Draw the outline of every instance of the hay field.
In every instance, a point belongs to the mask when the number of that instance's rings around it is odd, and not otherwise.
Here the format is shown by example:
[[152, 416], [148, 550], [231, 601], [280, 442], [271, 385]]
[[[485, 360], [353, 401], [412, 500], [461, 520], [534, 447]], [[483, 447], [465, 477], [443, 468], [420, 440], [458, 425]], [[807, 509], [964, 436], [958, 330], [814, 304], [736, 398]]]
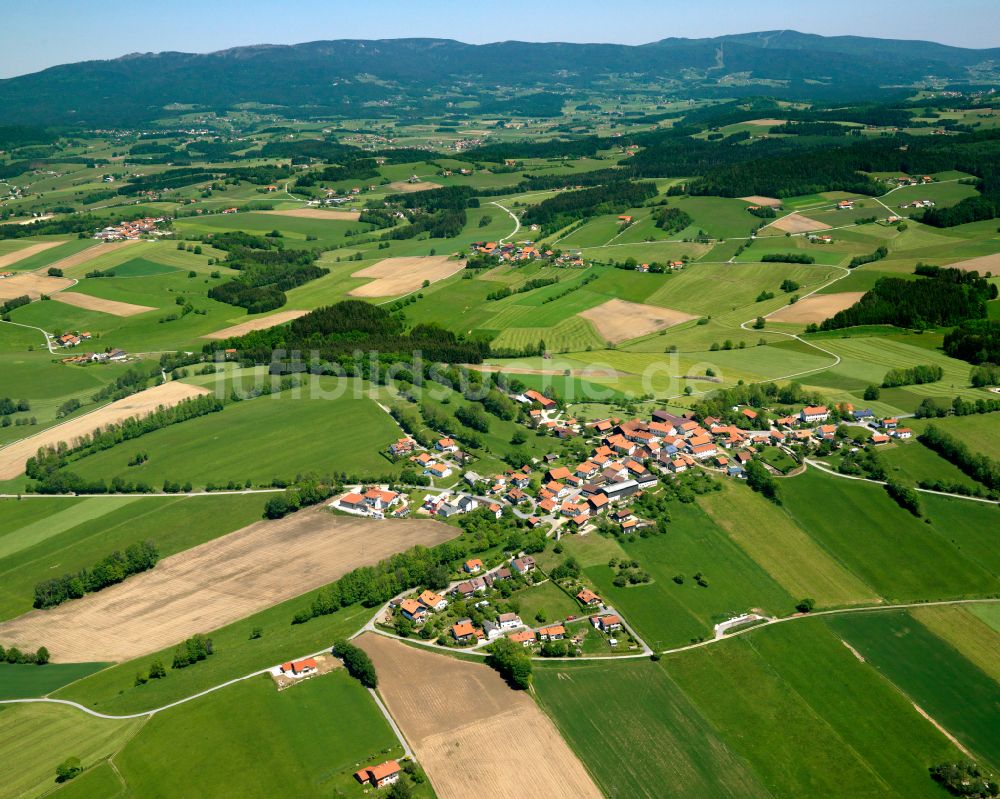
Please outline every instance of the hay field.
[[593, 308], [581, 312], [577, 315], [590, 321], [605, 340], [616, 343], [640, 337], [697, 318], [695, 315], [656, 306], [613, 299]]
[[450, 276], [463, 269], [465, 265], [465, 260], [450, 260], [448, 256], [419, 256], [388, 258], [352, 274], [356, 278], [376, 278], [370, 282], [349, 291], [348, 296], [365, 298], [380, 297], [388, 297], [410, 293], [420, 288], [426, 279], [433, 283]]
[[340, 210], [326, 210], [319, 208], [295, 208], [297, 209], [265, 211], [261, 213], [272, 215], [298, 218], [336, 220], [341, 221], [358, 221], [360, 217], [360, 211]]
[[772, 118], [761, 118], [747, 121], [745, 124], [771, 127], [785, 125], [789, 120]]
[[467, 662], [421, 650], [374, 633], [366, 633], [356, 640], [373, 659], [379, 676], [379, 690], [392, 715], [415, 752], [440, 799], [465, 799], [469, 796], [486, 795], [500, 799], [519, 799], [527, 794], [555, 799], [575, 799], [602, 796], [593, 781], [553, 725], [528, 694], [510, 689], [495, 671], [482, 664]]
[[20, 261], [56, 246], [65, 243], [61, 241], [48, 241], [34, 244], [0, 256], [0, 269], [6, 268]]
[[947, 264], [947, 268], [951, 268], [966, 271], [977, 271], [982, 275], [988, 272], [995, 276], [1000, 274], [1000, 253], [995, 253], [954, 263]]
[[763, 229], [773, 228], [782, 232], [795, 233], [831, 229], [830, 225], [815, 220], [797, 213], [792, 213], [777, 220]]
[[116, 301], [76, 292], [60, 292], [53, 295], [52, 299], [62, 303], [83, 309], [97, 311], [120, 317], [128, 317], [144, 313], [149, 311], [156, 310], [154, 307]]
[[286, 310], [264, 317], [254, 319], [225, 328], [203, 336], [202, 338], [213, 340], [220, 340], [240, 336], [253, 331], [268, 329], [291, 321], [307, 314], [308, 310]]
[[816, 294], [784, 307], [771, 314], [768, 319], [772, 321], [805, 324], [822, 321], [845, 309], [850, 307], [860, 300], [865, 292], [841, 292], [830, 294]]
[[388, 184], [388, 188], [398, 192], [409, 193], [441, 188], [441, 185], [427, 181], [421, 181], [413, 183], [404, 180], [402, 181], [396, 181]]
[[321, 507], [301, 511], [276, 521], [261, 521], [162, 560], [153, 570], [132, 577], [122, 583], [48, 610], [35, 610], [0, 625], [0, 640], [25, 647], [44, 640], [58, 662], [124, 661], [163, 649], [196, 633], [210, 631], [327, 584], [359, 566], [370, 565], [417, 544], [432, 546], [455, 536], [456, 529], [431, 520], [380, 521], [336, 516]]
[[26, 460], [35, 454], [39, 448], [64, 442], [68, 443], [95, 430], [134, 416], [141, 416], [152, 412], [159, 406], [172, 406], [185, 399], [207, 393], [209, 389], [173, 381], [146, 390], [114, 402], [99, 409], [55, 426], [32, 436], [14, 442], [0, 449], [0, 480], [12, 479], [23, 473]]
[[742, 200], [755, 205], [778, 208], [782, 206], [782, 202], [780, 199], [758, 195], [750, 195], [752, 196], [741, 197]]
[[74, 281], [64, 278], [50, 277], [43, 275], [29, 272], [29, 273], [16, 274], [12, 277], [0, 279], [0, 300], [12, 299], [26, 295], [36, 301], [42, 294], [49, 295], [73, 285]]

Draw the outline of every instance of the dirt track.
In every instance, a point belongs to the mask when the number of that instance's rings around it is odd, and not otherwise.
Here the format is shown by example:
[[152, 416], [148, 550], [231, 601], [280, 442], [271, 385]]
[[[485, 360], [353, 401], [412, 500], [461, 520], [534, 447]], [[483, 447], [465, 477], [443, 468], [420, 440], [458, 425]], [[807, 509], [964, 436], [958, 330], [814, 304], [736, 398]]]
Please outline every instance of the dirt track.
[[340, 210], [326, 210], [318, 208], [299, 208], [297, 209], [267, 211], [261, 212], [265, 214], [298, 218], [321, 219], [343, 221], [358, 221], [360, 215], [360, 211]]
[[262, 521], [163, 560], [152, 570], [129, 578], [125, 582], [46, 611], [32, 611], [0, 625], [0, 640], [28, 647], [44, 641], [58, 662], [124, 661], [166, 648], [196, 633], [210, 631], [327, 584], [355, 568], [371, 564], [417, 544], [431, 545], [456, 537], [457, 529], [429, 520], [380, 521], [336, 516], [321, 507], [308, 509], [276, 521]]
[[254, 319], [213, 332], [201, 337], [212, 340], [219, 340], [243, 335], [252, 331], [268, 329], [291, 321], [307, 314], [308, 310], [289, 310], [263, 317]]
[[0, 256], [0, 271], [34, 255], [64, 243], [59, 241], [37, 243], [21, 249]]
[[816, 322], [820, 322], [853, 305], [863, 296], [865, 292], [842, 292], [830, 294], [816, 294], [780, 309], [768, 317], [770, 321], [806, 324]]
[[698, 317], [683, 312], [651, 305], [630, 302], [618, 299], [613, 299], [593, 308], [580, 312], [579, 316], [593, 323], [601, 337], [613, 343], [617, 343], [649, 334]]
[[418, 649], [373, 633], [367, 633], [355, 640], [373, 658], [379, 677], [379, 690], [387, 706], [420, 761], [440, 799], [466, 799], [471, 796], [489, 796], [498, 799], [519, 799], [526, 796], [543, 796], [549, 799], [576, 799], [602, 796], [590, 777], [550, 720], [525, 692], [511, 690], [493, 670], [483, 664], [467, 662]]
[[52, 295], [52, 299], [68, 305], [89, 310], [97, 311], [120, 317], [129, 317], [157, 309], [153, 307], [110, 300], [80, 293], [63, 291]]
[[96, 410], [0, 448], [0, 480], [12, 479], [23, 473], [26, 460], [35, 454], [40, 447], [57, 444], [62, 441], [70, 442], [97, 429], [130, 417], [146, 415], [161, 405], [171, 406], [184, 399], [202, 394], [209, 393], [208, 389], [179, 382], [172, 381], [122, 399]]
[[988, 255], [974, 258], [946, 265], [950, 268], [966, 271], [977, 271], [982, 275], [988, 272], [995, 276], [1000, 274], [1000, 252]]
[[10, 299], [26, 295], [35, 300], [44, 294], [48, 296], [72, 285], [74, 281], [64, 278], [50, 277], [32, 272], [23, 272], [8, 278], [0, 279], [0, 300]]
[[793, 213], [780, 218], [766, 227], [765, 229], [774, 229], [782, 232], [795, 233], [831, 229], [830, 225], [817, 221], [797, 213]]
[[433, 283], [449, 276], [463, 269], [466, 263], [462, 260], [452, 260], [447, 256], [414, 256], [384, 259], [373, 265], [352, 274], [352, 277], [376, 279], [349, 292], [349, 296], [358, 297], [390, 297], [409, 293], [420, 289], [425, 279]]

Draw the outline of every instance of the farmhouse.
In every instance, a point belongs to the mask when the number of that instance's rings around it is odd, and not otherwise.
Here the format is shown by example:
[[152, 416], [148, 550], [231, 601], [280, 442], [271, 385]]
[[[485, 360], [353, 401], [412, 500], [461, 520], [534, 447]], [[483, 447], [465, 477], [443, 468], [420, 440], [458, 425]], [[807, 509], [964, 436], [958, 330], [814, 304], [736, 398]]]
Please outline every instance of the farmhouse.
[[536, 633], [532, 630], [526, 630], [524, 631], [516, 632], [509, 635], [508, 638], [513, 642], [522, 644], [522, 646], [527, 647], [533, 644], [537, 638]]
[[436, 449], [443, 452], [456, 452], [458, 448], [454, 440], [450, 438], [442, 438], [436, 442]]
[[363, 495], [352, 492], [345, 495], [339, 500], [339, 504], [343, 509], [348, 510], [360, 511], [365, 509], [367, 505], [366, 499]]
[[825, 406], [806, 406], [800, 413], [800, 417], [801, 421], [806, 423], [820, 421], [826, 421], [829, 416], [829, 409]]
[[477, 634], [470, 620], [464, 620], [453, 625], [451, 632], [454, 639], [461, 643], [465, 643], [473, 641], [477, 639]]
[[544, 627], [539, 629], [538, 634], [539, 638], [544, 641], [550, 641], [561, 640], [566, 637], [566, 628], [561, 624]]
[[622, 619], [617, 615], [607, 615], [598, 617], [592, 621], [601, 631], [607, 633], [622, 629]]
[[512, 630], [522, 626], [522, 622], [519, 616], [515, 613], [504, 613], [499, 615], [497, 622], [499, 626], [502, 630]]
[[405, 437], [399, 439], [389, 446], [390, 454], [397, 456], [412, 453], [416, 445], [413, 438]]
[[293, 677], [301, 677], [315, 673], [318, 669], [317, 661], [313, 658], [309, 658], [301, 660], [283, 663], [280, 670], [286, 675]]
[[396, 783], [400, 778], [401, 770], [396, 760], [390, 760], [383, 763], [360, 770], [354, 775], [358, 782], [363, 784], [368, 783], [376, 788], [382, 788]]
[[464, 571], [470, 574], [477, 574], [483, 567], [483, 563], [481, 559], [473, 559], [467, 560], [463, 566]]
[[593, 591], [587, 588], [583, 588], [577, 593], [576, 598], [583, 604], [587, 606], [596, 606], [601, 604], [601, 598]]
[[403, 616], [412, 622], [419, 623], [424, 621], [427, 616], [427, 608], [416, 600], [410, 599], [405, 599], [400, 604], [400, 610]]
[[371, 508], [378, 511], [388, 508], [395, 504], [399, 499], [399, 495], [394, 492], [371, 487], [364, 495], [365, 502]]
[[417, 599], [424, 606], [430, 610], [439, 611], [445, 609], [448, 604], [447, 600], [443, 597], [429, 590], [424, 590]]
[[527, 556], [515, 559], [511, 563], [513, 569], [520, 574], [526, 574], [534, 570], [536, 566], [534, 558]]

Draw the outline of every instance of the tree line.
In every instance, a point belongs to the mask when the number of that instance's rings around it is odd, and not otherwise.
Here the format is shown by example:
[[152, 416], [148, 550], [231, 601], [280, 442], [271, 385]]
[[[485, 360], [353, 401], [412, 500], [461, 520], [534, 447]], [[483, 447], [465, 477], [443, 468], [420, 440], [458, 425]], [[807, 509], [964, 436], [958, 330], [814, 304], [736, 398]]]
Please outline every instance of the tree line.
[[956, 466], [973, 479], [991, 489], [1000, 489], [1000, 463], [988, 456], [973, 453], [966, 444], [936, 425], [931, 424], [917, 437], [920, 442]]
[[99, 591], [108, 586], [121, 582], [131, 575], [153, 568], [159, 559], [159, 552], [153, 540], [129, 545], [123, 552], [116, 550], [93, 566], [79, 571], [41, 582], [35, 586], [33, 607], [38, 608], [52, 608], [70, 599], [79, 598], [87, 593]]
[[560, 193], [526, 209], [521, 220], [526, 224], [538, 224], [546, 235], [554, 232], [578, 220], [609, 213], [616, 213], [641, 205], [657, 194], [655, 184], [647, 182], [617, 181], [587, 189]]

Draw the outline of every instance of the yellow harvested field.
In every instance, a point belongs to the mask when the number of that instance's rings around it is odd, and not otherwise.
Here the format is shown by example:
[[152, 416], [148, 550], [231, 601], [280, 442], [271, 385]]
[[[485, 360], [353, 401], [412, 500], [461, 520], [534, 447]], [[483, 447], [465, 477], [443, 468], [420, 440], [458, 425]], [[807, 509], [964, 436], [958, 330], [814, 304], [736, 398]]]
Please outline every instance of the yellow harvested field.
[[220, 340], [232, 337], [240, 336], [253, 331], [268, 329], [291, 321], [307, 314], [308, 310], [288, 310], [267, 316], [254, 319], [207, 334], [201, 338], [213, 340]]
[[141, 243], [141, 240], [125, 240], [127, 241], [97, 243], [81, 251], [66, 257], [49, 266], [65, 270], [87, 263], [101, 256]]
[[397, 192], [409, 193], [441, 188], [442, 185], [427, 181], [420, 181], [413, 183], [406, 181], [396, 181], [389, 184], [387, 187]]
[[761, 118], [759, 119], [749, 120], [746, 124], [761, 126], [766, 126], [770, 127], [774, 126], [785, 125], [788, 120], [772, 118]]
[[39, 253], [64, 243], [60, 241], [52, 241], [33, 244], [10, 253], [0, 256], [0, 270], [13, 265], [20, 261]]
[[462, 260], [453, 260], [446, 256], [414, 256], [384, 259], [373, 265], [352, 274], [356, 278], [377, 278], [349, 292], [349, 296], [369, 298], [374, 297], [390, 297], [409, 293], [422, 287], [424, 281], [436, 282], [464, 269], [466, 261]]
[[420, 649], [368, 631], [354, 641], [371, 656], [379, 676], [379, 690], [390, 713], [402, 731], [440, 799], [460, 799], [480, 795], [503, 799], [520, 799], [525, 796], [543, 796], [549, 799], [596, 799], [602, 795], [583, 766], [559, 734], [554, 725], [526, 692], [511, 690], [497, 673], [483, 664], [467, 662]]
[[793, 213], [782, 217], [765, 227], [789, 233], [800, 233], [810, 231], [823, 230], [830, 229], [830, 225], [817, 221], [797, 213]]
[[360, 215], [360, 211], [342, 210], [327, 210], [319, 208], [298, 208], [296, 209], [268, 211], [261, 212], [265, 214], [298, 218], [321, 219], [344, 221], [358, 221]]
[[964, 271], [978, 271], [980, 275], [984, 275], [988, 272], [995, 276], [1000, 274], [1000, 252], [988, 255], [974, 258], [946, 265], [947, 267]]
[[853, 305], [863, 296], [865, 292], [843, 292], [831, 294], [816, 294], [784, 307], [766, 317], [771, 321], [804, 324], [820, 322]]
[[101, 312], [120, 317], [129, 317], [157, 309], [153, 307], [110, 300], [80, 293], [63, 291], [53, 295], [52, 299], [72, 306]]
[[50, 277], [33, 272], [25, 272], [6, 278], [0, 279], [0, 301], [28, 295], [34, 301], [42, 295], [50, 295], [72, 285], [75, 281], [65, 278]]
[[600, 305], [579, 313], [578, 316], [590, 321], [605, 340], [616, 344], [620, 342], [636, 338], [697, 318], [695, 315], [651, 305], [630, 302], [618, 299], [612, 299]]
[[160, 406], [172, 406], [185, 399], [208, 393], [208, 389], [175, 381], [171, 381], [116, 401], [99, 409], [62, 423], [30, 437], [16, 441], [0, 449], [0, 480], [12, 479], [23, 473], [26, 460], [35, 454], [39, 448], [65, 442], [70, 443], [110, 424], [119, 422], [127, 418], [144, 416], [154, 411]]
[[741, 199], [754, 205], [772, 207], [779, 207], [783, 204], [780, 199], [757, 195], [750, 195], [752, 196], [741, 197]]
[[332, 582], [353, 569], [374, 563], [418, 544], [431, 546], [456, 536], [457, 529], [431, 520], [377, 520], [336, 516], [323, 507], [310, 508], [273, 521], [261, 521], [163, 560], [152, 570], [131, 577], [124, 582], [48, 610], [35, 610], [0, 625], [0, 640], [24, 646], [43, 639], [57, 662], [124, 661], [166, 648], [194, 634], [208, 632]]

